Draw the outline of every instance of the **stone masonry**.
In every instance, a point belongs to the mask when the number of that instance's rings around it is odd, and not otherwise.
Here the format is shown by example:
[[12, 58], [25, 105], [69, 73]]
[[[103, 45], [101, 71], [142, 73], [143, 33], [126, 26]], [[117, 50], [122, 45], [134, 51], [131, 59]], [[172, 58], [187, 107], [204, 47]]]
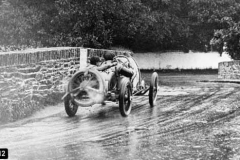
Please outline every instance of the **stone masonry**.
[[218, 78], [221, 78], [227, 80], [240, 80], [240, 61], [238, 60], [234, 60], [236, 61], [221, 62], [219, 63], [218, 72]]

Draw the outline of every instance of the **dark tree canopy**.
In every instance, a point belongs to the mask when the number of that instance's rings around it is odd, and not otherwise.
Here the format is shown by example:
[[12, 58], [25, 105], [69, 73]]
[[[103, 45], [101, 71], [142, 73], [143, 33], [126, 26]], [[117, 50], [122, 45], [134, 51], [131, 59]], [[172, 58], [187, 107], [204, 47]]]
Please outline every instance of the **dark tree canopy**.
[[1, 0], [0, 3], [0, 45], [27, 45], [36, 47], [41, 46], [45, 47], [52, 46], [80, 46], [96, 48], [107, 48], [119, 46], [139, 51], [168, 50], [203, 50], [211, 44], [215, 49], [222, 53], [222, 44], [227, 41], [229, 54], [233, 57], [237, 57], [239, 45], [239, 26], [240, 0], [216, 0], [212, 1], [208, 0], [39, 0], [35, 1], [31, 0]]

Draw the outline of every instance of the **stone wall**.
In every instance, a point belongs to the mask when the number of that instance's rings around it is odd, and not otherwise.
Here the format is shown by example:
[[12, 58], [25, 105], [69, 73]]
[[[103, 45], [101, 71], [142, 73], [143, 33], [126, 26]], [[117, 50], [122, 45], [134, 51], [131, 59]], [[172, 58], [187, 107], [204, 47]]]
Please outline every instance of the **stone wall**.
[[240, 80], [240, 61], [238, 60], [234, 60], [236, 61], [220, 62], [219, 64], [218, 77], [224, 79]]
[[[61, 102], [61, 98], [64, 93], [64, 86], [72, 75], [80, 68], [81, 64], [85, 64], [87, 60], [86, 58], [95, 55], [102, 56], [106, 52], [113, 52], [116, 54], [128, 54], [128, 52], [122, 51], [103, 50], [93, 49], [89, 49], [74, 47], [60, 47], [56, 48], [46, 48], [31, 50], [4, 53], [0, 54], [0, 73], [1, 71], [0, 80], [0, 123], [12, 121], [24, 117], [45, 106]], [[87, 54], [84, 57], [83, 54]]]

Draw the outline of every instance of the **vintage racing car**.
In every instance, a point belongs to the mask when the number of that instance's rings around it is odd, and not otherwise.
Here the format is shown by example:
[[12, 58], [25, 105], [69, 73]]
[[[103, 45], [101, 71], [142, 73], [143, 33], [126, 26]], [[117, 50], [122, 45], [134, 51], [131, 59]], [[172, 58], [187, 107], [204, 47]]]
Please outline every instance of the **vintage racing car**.
[[[64, 104], [66, 113], [71, 117], [75, 115], [79, 107], [89, 107], [95, 104], [105, 104], [105, 101], [110, 101], [115, 102], [119, 104], [119, 108], [121, 115], [125, 117], [129, 115], [131, 111], [132, 107], [132, 101], [135, 96], [144, 95], [148, 90], [149, 103], [152, 108], [156, 103], [158, 88], [158, 75], [155, 71], [152, 74], [149, 86], [145, 85], [145, 81], [142, 79], [140, 70], [136, 62], [131, 55], [119, 55], [110, 60], [106, 60], [100, 65], [95, 67], [91, 66], [82, 69], [75, 73], [69, 81], [66, 88], [66, 92], [62, 99], [64, 100]], [[100, 67], [105, 65], [105, 69], [97, 69]]]

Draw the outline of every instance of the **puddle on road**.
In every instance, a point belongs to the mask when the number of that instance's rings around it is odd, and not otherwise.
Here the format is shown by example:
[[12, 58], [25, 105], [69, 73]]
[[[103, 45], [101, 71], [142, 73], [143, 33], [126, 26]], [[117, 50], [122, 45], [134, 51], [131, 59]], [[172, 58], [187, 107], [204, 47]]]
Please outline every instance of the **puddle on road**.
[[185, 87], [172, 87], [162, 86], [160, 87], [159, 87], [158, 91], [158, 95], [186, 95], [192, 93], [197, 92], [201, 90], [201, 88], [189, 87], [183, 86]]

